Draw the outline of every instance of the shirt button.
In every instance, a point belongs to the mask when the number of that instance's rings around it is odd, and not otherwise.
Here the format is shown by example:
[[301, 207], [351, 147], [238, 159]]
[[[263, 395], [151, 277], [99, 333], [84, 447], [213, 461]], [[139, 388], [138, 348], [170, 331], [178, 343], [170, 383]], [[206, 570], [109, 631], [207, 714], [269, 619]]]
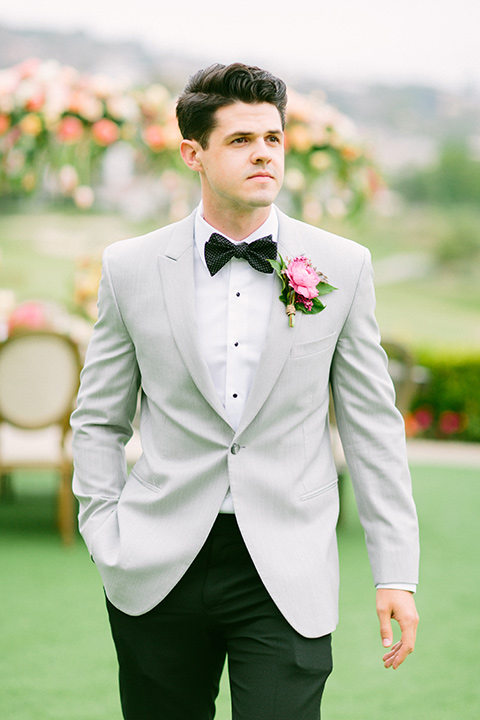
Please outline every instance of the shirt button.
[[233, 393], [233, 398], [237, 398], [238, 396], [238, 394], [237, 393]]
[[236, 292], [236, 296], [239, 297], [240, 297], [240, 292]]
[[235, 443], [231, 446], [231, 453], [235, 455], [238, 454], [241, 448], [239, 444]]
[[239, 343], [237, 342], [235, 342], [234, 345], [236, 347], [238, 347]]

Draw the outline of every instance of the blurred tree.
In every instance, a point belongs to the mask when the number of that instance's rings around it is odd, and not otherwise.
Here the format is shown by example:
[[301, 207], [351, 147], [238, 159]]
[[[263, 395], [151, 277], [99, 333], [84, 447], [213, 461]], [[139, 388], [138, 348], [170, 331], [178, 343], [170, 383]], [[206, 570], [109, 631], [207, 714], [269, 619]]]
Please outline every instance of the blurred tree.
[[462, 139], [446, 141], [440, 152], [437, 163], [432, 167], [426, 169], [407, 172], [394, 183], [397, 190], [409, 201], [419, 203], [429, 203], [445, 205], [464, 204], [474, 204], [478, 206], [480, 195], [480, 161], [473, 158], [467, 141]]

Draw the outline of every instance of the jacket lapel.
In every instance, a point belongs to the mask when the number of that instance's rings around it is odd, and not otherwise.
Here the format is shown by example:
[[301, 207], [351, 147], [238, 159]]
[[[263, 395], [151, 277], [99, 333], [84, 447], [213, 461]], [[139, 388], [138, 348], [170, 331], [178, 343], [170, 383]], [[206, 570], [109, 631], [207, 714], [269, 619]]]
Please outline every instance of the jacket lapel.
[[196, 317], [194, 271], [194, 251], [193, 238], [195, 212], [177, 225], [173, 231], [164, 254], [160, 255], [158, 259], [162, 283], [165, 295], [165, 304], [173, 335], [180, 353], [193, 380], [213, 409], [228, 423], [224, 408], [212, 381], [208, 368], [201, 352]]
[[[177, 225], [173, 230], [165, 251], [158, 259], [167, 312], [173, 334], [180, 353], [193, 380], [212, 408], [229, 424], [224, 407], [217, 393], [201, 351], [196, 318], [194, 268], [194, 249], [193, 238], [195, 213]], [[279, 299], [280, 281], [276, 276], [268, 334], [241, 421], [236, 434], [241, 433], [254, 419], [274, 387], [288, 357], [302, 319], [302, 313], [296, 313], [294, 329], [289, 327], [284, 304]], [[277, 210], [279, 217], [279, 229], [278, 248], [283, 260], [304, 254], [302, 242], [294, 223], [290, 223], [288, 217]]]
[[[268, 334], [246, 405], [237, 433], [241, 433], [253, 420], [265, 402], [278, 379], [290, 352], [303, 316], [302, 312], [295, 315], [295, 328], [289, 328], [285, 305], [278, 299], [281, 289], [280, 278], [274, 277], [275, 282]], [[294, 224], [289, 222], [289, 217], [277, 210], [279, 221], [279, 227], [278, 250], [283, 259], [296, 257], [305, 254], [301, 238]]]

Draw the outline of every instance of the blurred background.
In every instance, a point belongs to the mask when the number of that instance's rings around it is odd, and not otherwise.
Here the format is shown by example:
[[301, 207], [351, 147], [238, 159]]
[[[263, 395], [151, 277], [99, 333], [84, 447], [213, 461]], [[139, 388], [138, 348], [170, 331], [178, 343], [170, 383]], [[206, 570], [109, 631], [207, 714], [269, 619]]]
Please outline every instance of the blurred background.
[[[406, 428], [423, 537], [422, 583], [418, 601], [424, 620], [418, 651], [394, 678], [382, 671], [369, 570], [346, 471], [339, 451], [339, 471], [345, 476], [339, 537], [343, 557], [342, 624], [336, 634], [337, 672], [326, 695], [325, 717], [336, 720], [347, 716], [371, 720], [385, 716], [444, 720], [460, 713], [465, 720], [478, 717], [480, 702], [476, 672], [478, 658], [470, 641], [480, 586], [478, 578], [480, 455], [480, 49], [480, 6], [473, 0], [458, 0], [453, 6], [421, 0], [318, 3], [278, 1], [275, 6], [247, 0], [238, 8], [212, 0], [204, 8], [190, 0], [168, 9], [150, 0], [85, 2], [72, 7], [53, 0], [36, 5], [20, 0], [0, 8], [0, 576], [5, 591], [0, 594], [1, 687], [0, 712], [5, 720], [119, 718], [113, 649], [108, 633], [99, 581], [73, 525], [75, 509], [69, 489], [71, 471], [67, 422], [82, 360], [95, 318], [101, 256], [104, 246], [185, 216], [199, 200], [197, 179], [184, 168], [178, 153], [179, 137], [174, 115], [176, 97], [190, 74], [211, 63], [240, 61], [263, 66], [285, 79], [289, 87], [286, 179], [278, 204], [287, 213], [365, 244], [372, 252], [376, 278], [378, 319]], [[229, 720], [228, 689], [223, 683], [217, 717]]]

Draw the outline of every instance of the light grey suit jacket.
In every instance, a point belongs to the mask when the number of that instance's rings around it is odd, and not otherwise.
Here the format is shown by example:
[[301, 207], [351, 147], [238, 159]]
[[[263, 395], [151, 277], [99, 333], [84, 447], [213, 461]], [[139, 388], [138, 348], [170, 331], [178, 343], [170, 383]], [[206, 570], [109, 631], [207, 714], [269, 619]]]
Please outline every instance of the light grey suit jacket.
[[[320, 636], [333, 630], [337, 621], [338, 563], [335, 531], [338, 511], [337, 479], [328, 427], [329, 382], [333, 389], [336, 417], [352, 478], [375, 583], [416, 582], [418, 559], [417, 523], [406, 459], [403, 420], [394, 406], [394, 395], [374, 315], [372, 271], [368, 250], [356, 244], [279, 214], [279, 251], [283, 258], [306, 255], [337, 289], [325, 298], [326, 309], [315, 316], [297, 314], [294, 328], [289, 328], [285, 308], [274, 292], [268, 336], [241, 422], [236, 433], [229, 424], [200, 351], [194, 296], [193, 245], [193, 216], [145, 236], [116, 243], [105, 250], [99, 298], [99, 316], [87, 354], [76, 410], [72, 418], [75, 463], [74, 490], [80, 504], [80, 529], [102, 577], [108, 597], [120, 609], [132, 615], [142, 614], [157, 604], [183, 575], [206, 539], [230, 485], [239, 526], [254, 563], [273, 600], [293, 627], [304, 636]], [[141, 433], [143, 453], [128, 477], [123, 447], [131, 434], [139, 386], [141, 390]]]

